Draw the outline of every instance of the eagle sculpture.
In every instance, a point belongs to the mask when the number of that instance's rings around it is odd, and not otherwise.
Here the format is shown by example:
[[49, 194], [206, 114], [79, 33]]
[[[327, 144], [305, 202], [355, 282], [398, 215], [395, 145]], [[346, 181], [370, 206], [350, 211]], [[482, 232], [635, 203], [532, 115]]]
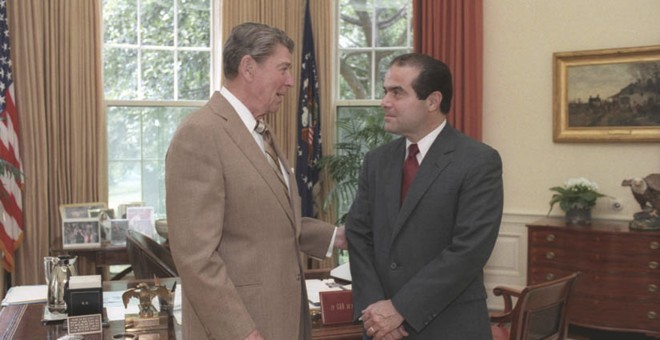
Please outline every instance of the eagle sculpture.
[[639, 177], [637, 178], [627, 179], [622, 182], [622, 186], [629, 186], [635, 199], [639, 204], [642, 211], [634, 214], [634, 219], [630, 225], [631, 228], [641, 230], [656, 230], [660, 229], [660, 173], [651, 174], [643, 178]]
[[633, 196], [640, 205], [641, 209], [657, 216], [660, 211], [660, 173], [656, 174], [651, 174], [643, 178], [637, 178], [627, 179], [622, 182], [622, 186], [630, 186]]
[[139, 301], [139, 318], [146, 318], [153, 317], [153, 313], [154, 309], [152, 305], [152, 299], [157, 296], [167, 300], [169, 300], [171, 292], [165, 287], [160, 285], [151, 287], [144, 283], [139, 283], [136, 288], [129, 289], [122, 294], [122, 300], [126, 309], [131, 298], [137, 298]]

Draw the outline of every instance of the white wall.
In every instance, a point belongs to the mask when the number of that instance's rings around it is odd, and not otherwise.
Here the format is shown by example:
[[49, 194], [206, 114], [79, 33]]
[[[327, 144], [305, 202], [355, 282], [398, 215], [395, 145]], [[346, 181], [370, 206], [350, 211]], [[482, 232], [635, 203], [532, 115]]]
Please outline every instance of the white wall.
[[[554, 52], [660, 45], [660, 0], [484, 0], [484, 141], [498, 150], [503, 158], [504, 170], [504, 218], [501, 236], [486, 273], [489, 288], [496, 284], [525, 284], [526, 264], [526, 233], [525, 222], [545, 216], [552, 193], [548, 188], [562, 184], [570, 177], [584, 176], [598, 183], [602, 192], [618, 199], [624, 205], [621, 210], [613, 210], [609, 199], [599, 199], [592, 217], [629, 220], [639, 208], [628, 188], [620, 186], [623, 179], [660, 172], [660, 143], [553, 143], [552, 56]], [[556, 206], [551, 215], [562, 215], [561, 210]]]
[[[660, 143], [552, 143], [552, 56], [553, 52], [660, 45], [660, 0], [484, 0], [484, 141], [499, 150], [504, 161], [505, 213], [544, 214], [549, 210], [548, 202], [552, 194], [548, 187], [563, 184], [568, 177], [584, 176], [598, 183], [603, 193], [616, 197], [624, 204], [621, 211], [612, 210], [608, 200], [600, 199], [593, 213], [596, 218], [628, 219], [639, 209], [628, 188], [621, 187], [621, 181], [626, 178], [660, 172]], [[561, 214], [557, 206], [553, 214]]]

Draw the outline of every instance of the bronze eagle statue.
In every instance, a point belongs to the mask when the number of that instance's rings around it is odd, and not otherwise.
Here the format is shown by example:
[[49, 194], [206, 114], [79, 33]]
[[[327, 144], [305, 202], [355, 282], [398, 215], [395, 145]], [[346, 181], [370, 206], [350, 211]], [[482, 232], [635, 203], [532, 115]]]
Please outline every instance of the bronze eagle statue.
[[658, 217], [660, 210], [660, 173], [655, 174], [651, 174], [643, 178], [639, 177], [625, 180], [622, 182], [622, 186], [629, 186], [635, 199], [640, 205], [640, 209]]
[[655, 173], [642, 178], [640, 177], [624, 180], [621, 186], [629, 186], [635, 199], [639, 204], [642, 211], [635, 213], [633, 219], [628, 226], [635, 230], [660, 230], [660, 173]]
[[152, 304], [152, 299], [157, 296], [168, 301], [170, 297], [171, 292], [164, 286], [159, 285], [150, 287], [145, 283], [139, 283], [136, 288], [129, 289], [122, 294], [122, 300], [126, 309], [131, 298], [137, 298], [139, 301], [139, 317], [144, 318], [153, 317], [154, 308]]

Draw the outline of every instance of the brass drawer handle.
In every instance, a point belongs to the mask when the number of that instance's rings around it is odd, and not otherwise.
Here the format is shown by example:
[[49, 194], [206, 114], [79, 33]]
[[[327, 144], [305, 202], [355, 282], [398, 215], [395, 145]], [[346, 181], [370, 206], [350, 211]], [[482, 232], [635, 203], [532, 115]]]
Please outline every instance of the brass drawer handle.
[[657, 261], [653, 261], [649, 262], [649, 265], [648, 265], [650, 269], [658, 269], [658, 267], [659, 265]]
[[547, 252], [545, 256], [548, 259], [554, 259], [555, 257], [555, 253], [551, 251], [549, 252]]
[[658, 287], [657, 285], [653, 284], [649, 284], [648, 287], [648, 291], [651, 292], [656, 292]]
[[[553, 234], [550, 234], [546, 236], [546, 240], [549, 242], [551, 242], [555, 240], [556, 238], [557, 237]], [[655, 249], [657, 249], [656, 247]]]
[[553, 280], [555, 279], [555, 275], [552, 273], [550, 273], [545, 276], [546, 280], [551, 281], [549, 280]]
[[655, 250], [660, 249], [660, 242], [654, 241], [650, 243], [650, 249], [651, 249]]
[[649, 311], [647, 314], [647, 318], [652, 320], [656, 319], [657, 315], [655, 311]]

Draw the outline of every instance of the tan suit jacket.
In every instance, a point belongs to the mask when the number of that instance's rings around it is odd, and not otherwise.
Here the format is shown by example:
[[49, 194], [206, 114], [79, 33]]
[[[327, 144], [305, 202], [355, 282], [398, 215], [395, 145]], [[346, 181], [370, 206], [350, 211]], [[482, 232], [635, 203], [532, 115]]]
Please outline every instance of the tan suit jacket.
[[290, 201], [265, 156], [233, 108], [220, 93], [216, 92], [203, 108], [190, 114], [179, 127], [169, 147], [166, 163], [167, 214], [171, 247], [182, 285], [183, 332], [185, 339], [243, 339], [256, 327], [267, 340], [307, 339], [310, 333], [310, 326], [300, 252], [319, 258], [325, 257], [335, 227], [323, 222], [300, 217], [300, 203], [296, 181], [291, 168], [280, 154], [288, 173], [292, 193]]

